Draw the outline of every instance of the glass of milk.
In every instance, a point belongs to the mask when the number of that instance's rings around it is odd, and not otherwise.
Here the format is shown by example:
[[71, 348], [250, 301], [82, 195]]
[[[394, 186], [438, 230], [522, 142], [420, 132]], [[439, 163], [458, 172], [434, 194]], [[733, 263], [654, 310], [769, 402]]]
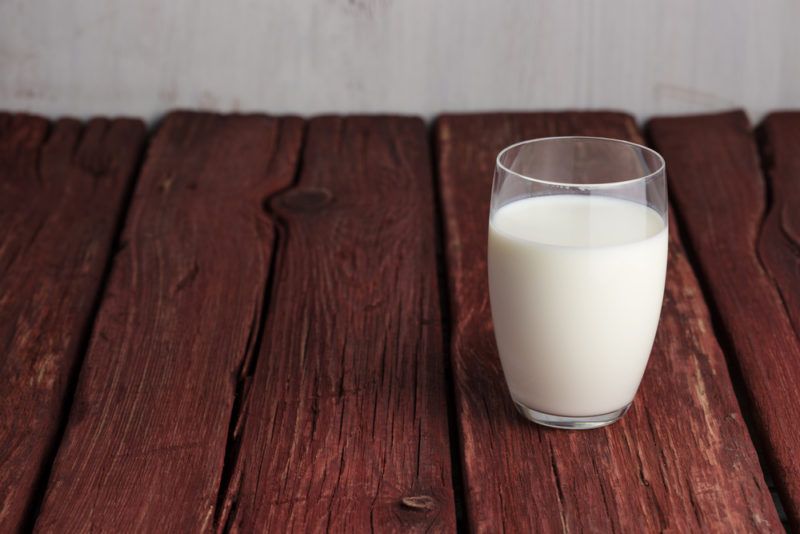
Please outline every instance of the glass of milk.
[[570, 429], [591, 429], [611, 424], [623, 416], [632, 403], [650, 355], [660, 315], [666, 275], [668, 236], [668, 207], [664, 159], [653, 150], [627, 141], [592, 137], [554, 137], [521, 142], [505, 149], [497, 156], [489, 220], [488, 263], [491, 306], [496, 340], [507, 385], [516, 407], [525, 418], [545, 426]]

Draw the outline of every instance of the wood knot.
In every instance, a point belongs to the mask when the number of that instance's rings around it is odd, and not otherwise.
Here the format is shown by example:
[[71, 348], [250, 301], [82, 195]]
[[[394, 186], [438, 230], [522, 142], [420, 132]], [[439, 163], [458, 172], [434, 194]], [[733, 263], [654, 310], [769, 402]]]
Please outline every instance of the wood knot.
[[278, 196], [275, 200], [276, 206], [285, 209], [302, 212], [310, 212], [318, 210], [331, 202], [333, 198], [333, 194], [327, 188], [309, 188], [305, 189], [296, 189], [290, 190]]
[[424, 495], [405, 497], [401, 499], [401, 502], [404, 507], [414, 510], [421, 511], [429, 511], [435, 509], [435, 500], [430, 496]]

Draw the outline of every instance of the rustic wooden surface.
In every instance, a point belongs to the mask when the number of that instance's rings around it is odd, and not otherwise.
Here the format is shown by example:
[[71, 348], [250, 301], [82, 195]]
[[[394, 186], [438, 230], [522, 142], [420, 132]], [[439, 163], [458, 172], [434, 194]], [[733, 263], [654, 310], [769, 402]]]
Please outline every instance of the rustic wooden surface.
[[36, 504], [38, 485], [47, 474], [60, 429], [62, 405], [72, 375], [82, 357], [84, 339], [88, 329], [118, 223], [144, 139], [144, 126], [139, 120], [95, 120], [84, 126], [73, 120], [62, 120], [50, 126], [46, 120], [32, 116], [0, 114], [0, 532], [12, 532], [23, 526], [26, 516]]
[[781, 298], [791, 319], [796, 333], [800, 333], [800, 112], [773, 113], [767, 117], [761, 127], [762, 144], [769, 183], [771, 205], [764, 221], [759, 248], [759, 252], [780, 293]]
[[[758, 252], [779, 292], [781, 300], [792, 322], [796, 336], [800, 334], [800, 112], [786, 113], [774, 113], [765, 119], [760, 130], [762, 141], [762, 162], [767, 169], [770, 206], [762, 225]], [[790, 471], [782, 470], [778, 463], [778, 473], [784, 492], [786, 504], [791, 514], [794, 528], [800, 529], [800, 480], [797, 476], [800, 472], [796, 467]], [[800, 446], [797, 442], [798, 434], [795, 430], [792, 443], [793, 451], [786, 455], [796, 454]], [[793, 397], [785, 402], [794, 402]]]
[[547, 430], [526, 422], [515, 413], [504, 384], [493, 337], [486, 276], [486, 228], [494, 157], [502, 147], [519, 140], [552, 135], [592, 135], [641, 140], [632, 118], [614, 113], [450, 115], [440, 119], [436, 130], [441, 188], [444, 207], [453, 330], [452, 351], [469, 527], [477, 532], [510, 531], [768, 531], [781, 529], [728, 377], [726, 364], [713, 333], [700, 289], [687, 261], [675, 226], [671, 228], [668, 282], [660, 327], [651, 361], [633, 408], [620, 423], [604, 429], [582, 433]]
[[454, 531], [455, 520], [451, 480], [439, 296], [436, 273], [433, 186], [427, 132], [421, 120], [409, 118], [324, 118], [310, 122], [298, 186], [273, 200], [271, 206], [283, 225], [265, 338], [251, 386], [243, 425], [241, 450], [228, 497], [230, 524], [235, 532]]
[[[47, 123], [34, 117], [0, 114], [0, 464], [0, 530], [75, 531], [479, 531], [777, 531], [781, 528], [728, 374], [730, 364], [757, 435], [794, 527], [798, 527], [797, 417], [800, 224], [800, 113], [773, 114], [763, 123], [761, 161], [747, 119], [741, 114], [654, 120], [651, 129], [656, 146], [666, 154], [676, 217], [672, 217], [667, 291], [655, 349], [635, 405], [619, 424], [582, 434], [544, 429], [526, 422], [512, 410], [494, 346], [485, 272], [488, 205], [495, 154], [505, 145], [526, 138], [580, 133], [642, 140], [631, 117], [616, 112], [444, 115], [434, 127], [433, 144], [421, 120], [397, 117], [323, 117], [304, 125], [301, 119], [177, 112], [160, 123], [143, 157], [144, 127], [134, 120]], [[434, 168], [439, 168], [439, 214], [434, 199]], [[686, 255], [698, 264], [705, 297]], [[437, 241], [446, 249], [437, 266]]]
[[299, 119], [280, 120], [263, 116], [220, 116], [178, 112], [167, 117], [154, 136], [134, 196], [111, 275], [86, 355], [64, 439], [60, 446], [36, 531], [168, 532], [209, 530], [213, 525], [217, 498], [222, 483], [230, 420], [234, 415], [234, 397], [256, 343], [271, 258], [274, 226], [262, 208], [262, 200], [291, 183], [301, 143], [302, 124]]
[[[714, 115], [654, 119], [650, 128], [655, 146], [667, 159], [670, 185], [674, 201], [687, 230], [688, 240], [698, 260], [702, 276], [709, 288], [749, 395], [755, 424], [760, 433], [788, 514], [794, 527], [800, 528], [800, 427], [795, 423], [800, 417], [800, 343], [797, 328], [792, 326], [787, 311], [787, 301], [797, 302], [791, 290], [798, 287], [797, 255], [783, 258], [780, 247], [793, 246], [782, 228], [793, 228], [791, 216], [777, 214], [791, 199], [786, 187], [792, 178], [779, 169], [775, 182], [773, 214], [765, 218], [769, 205], [756, 145], [746, 116], [742, 111]], [[772, 149], [778, 151], [789, 165], [785, 147], [776, 145]], [[772, 122], [771, 132], [779, 124]]]

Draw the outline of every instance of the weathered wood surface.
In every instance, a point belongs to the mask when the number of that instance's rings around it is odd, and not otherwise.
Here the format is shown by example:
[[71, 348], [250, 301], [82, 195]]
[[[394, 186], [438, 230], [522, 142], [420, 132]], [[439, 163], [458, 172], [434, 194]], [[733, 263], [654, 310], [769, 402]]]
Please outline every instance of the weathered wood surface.
[[116, 228], [144, 141], [144, 126], [139, 120], [93, 120], [84, 126], [76, 120], [63, 120], [51, 125], [44, 119], [22, 115], [0, 114], [0, 532], [13, 532], [23, 524], [29, 506], [33, 506], [40, 478], [46, 475], [60, 427], [60, 418], [71, 375], [80, 361], [83, 340], [91, 322], [92, 314], [108, 261]]
[[55, 462], [36, 530], [44, 532], [87, 531], [118, 532], [196, 532], [213, 528], [236, 392], [251, 358], [262, 317], [263, 297], [271, 261], [274, 225], [262, 208], [263, 199], [290, 185], [301, 145], [302, 123], [299, 119], [277, 119], [264, 116], [224, 116], [180, 112], [169, 115], [157, 131], [150, 147], [135, 192], [80, 377], [66, 432]]
[[542, 113], [445, 116], [439, 119], [436, 131], [443, 202], [453, 330], [452, 351], [469, 527], [476, 531], [663, 531], [767, 531], [781, 528], [733, 392], [724, 358], [712, 331], [705, 303], [674, 226], [671, 230], [668, 280], [660, 327], [651, 361], [633, 408], [621, 422], [601, 430], [578, 433], [548, 430], [524, 421], [514, 410], [505, 387], [493, 337], [486, 278], [486, 239], [490, 188], [496, 152], [512, 142], [542, 136], [583, 134], [641, 140], [630, 116], [613, 113]]
[[794, 327], [796, 333], [800, 334], [800, 112], [783, 112], [769, 115], [764, 121], [760, 130], [762, 137], [762, 145], [769, 183], [771, 204], [763, 224], [759, 245], [759, 251], [766, 268], [773, 278]]
[[[797, 255], [793, 264], [783, 263], [781, 247], [792, 244], [781, 240], [782, 226], [793, 228], [787, 204], [793, 200], [789, 195], [783, 196], [790, 177], [779, 169], [773, 198], [781, 197], [766, 220], [767, 198], [758, 152], [748, 119], [742, 111], [713, 115], [655, 119], [649, 123], [654, 144], [667, 160], [673, 200], [687, 231], [688, 240], [699, 261], [700, 269], [731, 345], [752, 405], [754, 421], [760, 433], [790, 520], [794, 527], [800, 527], [800, 427], [795, 423], [800, 416], [800, 341], [787, 312], [789, 302], [796, 302], [797, 296], [792, 294], [792, 286], [797, 287]], [[786, 270], [794, 268], [794, 282], [785, 282]], [[784, 213], [779, 221], [776, 208]]]
[[270, 205], [284, 224], [264, 340], [247, 402], [237, 466], [228, 495], [228, 523], [235, 532], [277, 532], [454, 531], [455, 519], [451, 479], [440, 308], [436, 271], [433, 184], [427, 130], [420, 119], [389, 117], [321, 117], [310, 122], [298, 187], [276, 198]]

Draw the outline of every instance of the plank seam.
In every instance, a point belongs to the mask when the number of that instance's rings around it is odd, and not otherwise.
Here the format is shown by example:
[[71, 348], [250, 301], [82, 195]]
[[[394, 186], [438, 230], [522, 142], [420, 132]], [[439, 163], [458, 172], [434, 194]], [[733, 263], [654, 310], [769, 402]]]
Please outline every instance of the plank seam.
[[460, 438], [462, 430], [456, 411], [456, 391], [452, 358], [452, 317], [446, 248], [446, 235], [444, 205], [441, 189], [442, 185], [439, 171], [440, 157], [436, 140], [436, 129], [429, 129], [429, 139], [432, 157], [431, 162], [434, 185], [434, 198], [437, 277], [442, 331], [442, 350], [444, 358], [444, 364], [449, 442], [451, 466], [451, 483], [453, 491], [457, 533], [465, 533], [470, 531], [465, 506], [465, 487], [461, 460], [464, 456]]
[[[121, 200], [121, 207], [114, 223], [111, 244], [97, 290], [86, 321], [79, 335], [77, 355], [69, 372], [64, 395], [61, 401], [61, 406], [56, 433], [49, 446], [29, 500], [21, 527], [20, 532], [32, 532], [43, 503], [57, 455], [66, 432], [83, 364], [88, 351], [92, 333], [107, 289], [111, 273], [118, 254], [125, 247], [122, 243], [122, 234], [133, 196], [149, 147], [150, 135], [145, 135], [136, 157], [136, 161], [127, 177]], [[36, 175], [41, 181], [41, 152], [49, 139], [54, 126], [50, 122], [36, 158]], [[81, 133], [88, 128], [88, 124], [84, 124]]]

